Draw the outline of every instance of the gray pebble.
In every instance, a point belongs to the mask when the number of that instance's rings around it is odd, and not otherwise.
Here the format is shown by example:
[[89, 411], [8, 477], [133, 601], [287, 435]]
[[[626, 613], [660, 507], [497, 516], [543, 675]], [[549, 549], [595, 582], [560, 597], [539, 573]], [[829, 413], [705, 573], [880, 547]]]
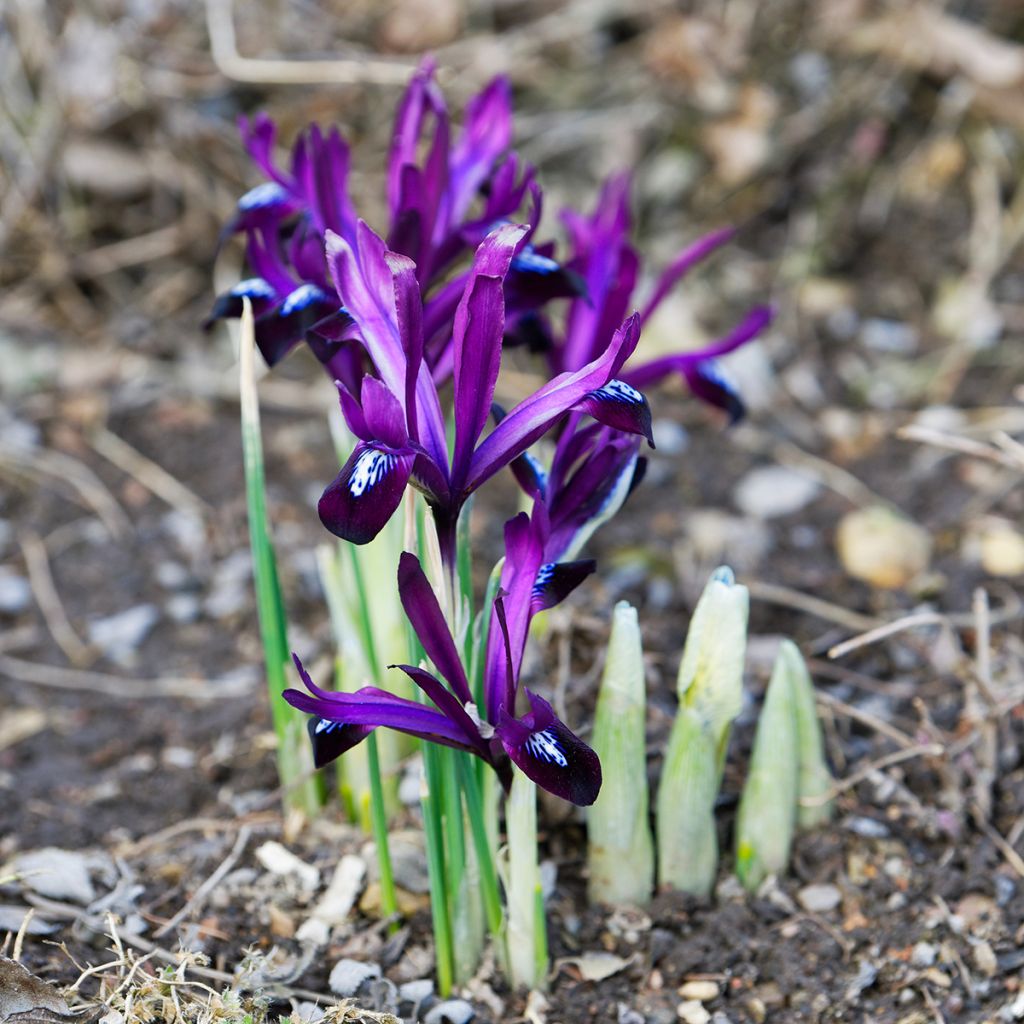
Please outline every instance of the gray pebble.
[[103, 651], [105, 655], [115, 661], [128, 661], [160, 618], [160, 613], [156, 606], [149, 604], [142, 604], [110, 616], [92, 621], [88, 628], [89, 639], [92, 644]]
[[202, 606], [199, 600], [195, 595], [186, 593], [178, 593], [170, 597], [164, 604], [164, 610], [168, 617], [178, 624], [188, 624], [198, 620], [202, 611]]
[[399, 987], [399, 996], [402, 1000], [415, 1004], [420, 1004], [432, 996], [434, 992], [434, 984], [432, 980], [427, 978], [406, 982]]
[[14, 615], [24, 611], [30, 604], [32, 597], [31, 588], [27, 580], [5, 569], [0, 569], [0, 613]]
[[471, 1004], [464, 1000], [458, 999], [454, 999], [440, 1002], [428, 1012], [424, 1019], [425, 1024], [468, 1024], [475, 1017], [475, 1012]]
[[844, 827], [849, 831], [866, 838], [887, 838], [890, 834], [890, 830], [885, 824], [872, 818], [864, 816], [851, 816], [844, 821]]
[[336, 963], [330, 974], [328, 982], [329, 987], [332, 992], [343, 997], [353, 997], [362, 985], [369, 980], [381, 977], [381, 967], [374, 963], [367, 963], [350, 959], [343, 959]]

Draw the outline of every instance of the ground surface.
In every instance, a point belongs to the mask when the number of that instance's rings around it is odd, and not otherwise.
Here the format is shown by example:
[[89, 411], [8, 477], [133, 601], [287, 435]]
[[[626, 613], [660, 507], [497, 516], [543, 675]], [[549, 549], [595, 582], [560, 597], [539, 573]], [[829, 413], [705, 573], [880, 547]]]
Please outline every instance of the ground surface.
[[[644, 340], [651, 349], [722, 328], [769, 297], [780, 313], [766, 339], [729, 362], [752, 406], [748, 421], [729, 432], [671, 387], [653, 398], [659, 447], [642, 491], [594, 544], [600, 575], [560, 618], [534, 670], [538, 687], [558, 687], [572, 721], [586, 730], [610, 607], [621, 597], [640, 606], [649, 663], [651, 773], [657, 778], [687, 618], [709, 570], [726, 560], [751, 587], [750, 704], [734, 734], [719, 825], [725, 851], [763, 684], [780, 634], [795, 637], [813, 663], [840, 793], [836, 826], [800, 839], [790, 875], [751, 899], [735, 887], [726, 854], [713, 906], [662, 894], [642, 915], [585, 908], [581, 822], [549, 816], [544, 849], [559, 874], [549, 907], [555, 972], [546, 1002], [526, 1002], [487, 972], [467, 992], [483, 1020], [672, 1022], [693, 980], [719, 986], [706, 1008], [720, 1021], [967, 1021], [1023, 1019], [1024, 767], [1021, 757], [1021, 459], [1008, 438], [1024, 433], [1019, 348], [1024, 332], [1024, 133], [1019, 100], [1024, 22], [1013, 2], [890, 7], [848, 0], [815, 4], [498, 4], [494, 11], [405, 0], [385, 14], [368, 4], [293, 8], [268, 2], [238, 27], [245, 54], [333, 56], [350, 40], [388, 50], [437, 48], [455, 109], [499, 65], [512, 74], [520, 115], [516, 137], [547, 187], [548, 228], [564, 202], [592, 201], [604, 173], [634, 167], [639, 239], [652, 268], [706, 228], [739, 223], [738, 241], [683, 288]], [[311, 118], [340, 121], [355, 147], [359, 200], [377, 221], [394, 87], [231, 83], [214, 66], [201, 12], [173, 2], [138, 5], [99, 2], [3, 12], [0, 243], [0, 861], [49, 846], [91, 856], [88, 887], [47, 897], [0, 872], [0, 932], [17, 929], [28, 905], [38, 908], [21, 960], [44, 976], [67, 983], [79, 973], [55, 939], [83, 963], [106, 959], [104, 910], [131, 921], [140, 949], [200, 946], [230, 976], [248, 947], [279, 950], [279, 993], [326, 992], [329, 969], [341, 956], [380, 963], [395, 984], [430, 976], [432, 961], [413, 810], [407, 813], [409, 914], [396, 939], [377, 924], [372, 899], [310, 964], [292, 935], [342, 854], [366, 855], [365, 840], [334, 811], [304, 830], [280, 820], [250, 585], [231, 343], [196, 329], [210, 300], [216, 234], [236, 194], [255, 181], [233, 134], [234, 116], [263, 106], [280, 117], [285, 138]], [[324, 416], [332, 393], [302, 354], [261, 385], [272, 509], [297, 649], [316, 657], [329, 651], [329, 630], [315, 575], [315, 496], [336, 470]], [[862, 539], [837, 549], [838, 524], [851, 511], [881, 504], [897, 508], [931, 540], [930, 557], [909, 558], [916, 532], [881, 557], [884, 568], [910, 559], [896, 587], [881, 589], [847, 571], [874, 550]], [[321, 871], [315, 887], [270, 875], [255, 850], [276, 839]], [[937, 613], [923, 625], [828, 659], [833, 644], [914, 611]], [[191, 913], [173, 918], [226, 857], [231, 872]], [[609, 978], [586, 981], [593, 952], [615, 954]], [[896, 437], [910, 423], [942, 434], [950, 454], [930, 436]], [[492, 532], [502, 512], [480, 509], [477, 533]], [[992, 611], [971, 602], [982, 586]], [[232, 280], [230, 253], [217, 272]]]

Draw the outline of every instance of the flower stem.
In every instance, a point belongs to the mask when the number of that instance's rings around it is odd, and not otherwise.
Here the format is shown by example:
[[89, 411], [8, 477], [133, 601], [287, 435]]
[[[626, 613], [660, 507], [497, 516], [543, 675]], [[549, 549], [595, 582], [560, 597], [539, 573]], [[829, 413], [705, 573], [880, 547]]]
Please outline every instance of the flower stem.
[[424, 769], [423, 788], [421, 803], [426, 841], [427, 865], [431, 896], [431, 904], [438, 988], [439, 993], [443, 998], [451, 992], [454, 976], [451, 920], [449, 915], [447, 879], [445, 868], [444, 845], [441, 810], [437, 784], [440, 774], [436, 758], [438, 748], [426, 743], [423, 748]]
[[312, 758], [305, 732], [305, 716], [286, 703], [281, 695], [288, 685], [289, 648], [285, 613], [266, 507], [264, 461], [255, 373], [255, 341], [253, 316], [249, 301], [244, 300], [239, 353], [241, 429], [249, 531], [259, 622], [272, 719], [277, 740], [277, 766], [286, 806], [300, 809], [311, 819], [319, 811], [322, 790], [313, 772]]

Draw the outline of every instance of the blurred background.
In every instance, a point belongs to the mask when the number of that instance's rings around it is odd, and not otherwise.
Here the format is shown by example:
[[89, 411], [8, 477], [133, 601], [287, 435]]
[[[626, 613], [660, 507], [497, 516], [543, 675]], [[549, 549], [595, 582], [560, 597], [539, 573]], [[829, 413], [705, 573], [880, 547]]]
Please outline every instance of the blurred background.
[[[715, 0], [394, 0], [237, 0], [8, 0], [0, 9], [0, 827], [0, 861], [22, 848], [125, 843], [191, 813], [243, 813], [275, 802], [245, 527], [234, 350], [228, 332], [199, 330], [215, 292], [239, 279], [242, 253], [232, 244], [217, 256], [217, 236], [240, 194], [260, 180], [238, 141], [236, 117], [264, 109], [278, 121], [282, 145], [311, 120], [339, 125], [353, 147], [353, 198], [370, 225], [383, 224], [385, 160], [399, 91], [422, 53], [434, 52], [453, 113], [497, 71], [510, 75], [516, 100], [515, 146], [537, 166], [546, 197], [543, 237], [559, 234], [558, 209], [592, 205], [605, 175], [632, 171], [637, 236], [648, 278], [702, 231], [737, 224], [738, 239], [686, 281], [644, 334], [647, 350], [705, 342], [763, 300], [779, 309], [770, 332], [727, 362], [751, 409], [747, 422], [730, 431], [674, 386], [652, 397], [658, 442], [640, 514], [629, 509], [596, 542], [605, 571], [579, 609], [570, 647], [582, 681], [591, 680], [611, 601], [624, 596], [641, 606], [652, 671], [653, 734], [664, 733], [685, 619], [710, 568], [726, 559], [752, 587], [754, 635], [794, 634], [855, 707], [915, 729], [912, 697], [925, 697], [939, 728], [955, 731], [962, 706], [959, 634], [926, 651], [869, 647], [852, 668], [893, 685], [858, 688], [822, 655], [834, 641], [914, 609], [964, 617], [979, 583], [990, 593], [1006, 707], [1020, 700], [1019, 582], [1024, 571], [1021, 491], [1024, 365], [1024, 10], [1018, 0]], [[312, 551], [323, 537], [312, 508], [337, 467], [323, 415], [335, 397], [304, 349], [261, 384], [272, 510], [298, 650], [322, 654], [330, 641]], [[834, 726], [832, 755], [855, 764], [878, 740], [844, 719]], [[1024, 810], [1016, 747], [1002, 761], [1004, 833]], [[593, 703], [581, 684], [568, 698], [584, 718]], [[923, 769], [921, 785], [941, 790], [939, 770]]]

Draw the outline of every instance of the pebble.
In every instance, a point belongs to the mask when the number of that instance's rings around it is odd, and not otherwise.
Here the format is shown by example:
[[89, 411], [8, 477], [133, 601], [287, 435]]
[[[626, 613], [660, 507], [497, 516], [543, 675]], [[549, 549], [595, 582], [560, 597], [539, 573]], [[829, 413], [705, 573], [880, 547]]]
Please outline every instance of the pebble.
[[88, 634], [90, 643], [101, 650], [107, 657], [116, 662], [130, 661], [138, 648], [160, 618], [160, 613], [156, 606], [149, 604], [141, 604], [134, 607], [107, 617], [91, 621], [88, 627]]
[[875, 506], [849, 512], [840, 520], [836, 535], [836, 547], [844, 569], [852, 576], [881, 589], [901, 589], [928, 567], [931, 551], [931, 537], [922, 527], [885, 507]]
[[677, 1008], [677, 1016], [688, 1024], [708, 1024], [711, 1020], [711, 1015], [698, 1000], [687, 1000], [680, 1003]]
[[686, 1000], [696, 1000], [700, 1002], [707, 1002], [713, 1000], [719, 996], [720, 990], [718, 984], [712, 981], [704, 980], [694, 980], [684, 983], [678, 990], [679, 996]]
[[204, 604], [206, 613], [217, 620], [233, 617], [246, 609], [250, 601], [252, 568], [251, 555], [248, 550], [240, 550], [227, 557], [218, 564], [214, 572], [210, 590]]
[[434, 994], [434, 983], [428, 977], [407, 982], [401, 985], [398, 990], [400, 999], [407, 1001], [415, 1005], [421, 1004]]
[[998, 872], [995, 876], [995, 887], [997, 902], [1000, 907], [1004, 906], [1014, 897], [1016, 890], [1016, 884], [1012, 879]]
[[382, 973], [380, 965], [345, 958], [337, 962], [330, 973], [328, 984], [332, 992], [343, 997], [353, 997], [363, 984], [372, 979], [380, 978]]
[[803, 101], [809, 103], [826, 97], [832, 82], [831, 67], [826, 57], [817, 51], [805, 50], [794, 55], [790, 60], [788, 66], [788, 77], [800, 94]]
[[911, 965], [919, 969], [933, 966], [937, 957], [937, 952], [935, 946], [923, 941], [915, 944], [912, 949], [910, 960]]
[[458, 999], [453, 999], [440, 1002], [428, 1012], [424, 1019], [424, 1024], [468, 1024], [475, 1017], [475, 1011], [471, 1004], [464, 1000]]
[[319, 884], [320, 872], [316, 867], [307, 864], [277, 841], [267, 841], [256, 850], [255, 855], [259, 863], [271, 874], [282, 876], [295, 876], [305, 890], [315, 890]]
[[25, 886], [42, 896], [54, 900], [66, 900], [84, 905], [92, 902], [97, 896], [89, 873], [89, 862], [86, 856], [80, 853], [53, 847], [48, 847], [22, 854], [14, 860], [14, 869]]
[[15, 615], [27, 609], [32, 599], [32, 593], [30, 585], [26, 579], [6, 569], [0, 569], [0, 613], [11, 615]]
[[367, 868], [364, 859], [352, 854], [348, 854], [342, 857], [327, 888], [314, 907], [310, 916], [300, 927], [296, 935], [300, 941], [310, 941], [319, 946], [327, 943], [331, 928], [344, 923], [353, 907], [366, 878]]
[[885, 318], [868, 318], [863, 323], [861, 330], [861, 341], [867, 347], [877, 352], [904, 355], [914, 354], [918, 346], [918, 331], [911, 325], [903, 322]]
[[890, 834], [890, 830], [884, 823], [872, 818], [864, 816], [851, 816], [844, 821], [844, 827], [855, 834], [867, 838], [887, 838]]
[[187, 593], [178, 593], [170, 597], [164, 604], [164, 611], [170, 619], [179, 624], [185, 624], [192, 623], [198, 620], [202, 611], [202, 606], [200, 601], [195, 595]]
[[760, 519], [769, 519], [789, 515], [800, 511], [812, 502], [820, 491], [820, 483], [811, 477], [784, 466], [770, 465], [754, 468], [743, 476], [736, 486], [733, 496], [736, 505], [745, 514]]
[[685, 428], [673, 420], [665, 418], [659, 418], [652, 423], [652, 433], [655, 439], [656, 449], [660, 455], [669, 456], [679, 456], [686, 452], [690, 443], [690, 437]]
[[803, 887], [797, 894], [797, 898], [803, 908], [810, 913], [825, 913], [835, 909], [840, 904], [842, 896], [840, 890], [833, 884], [815, 884]]

